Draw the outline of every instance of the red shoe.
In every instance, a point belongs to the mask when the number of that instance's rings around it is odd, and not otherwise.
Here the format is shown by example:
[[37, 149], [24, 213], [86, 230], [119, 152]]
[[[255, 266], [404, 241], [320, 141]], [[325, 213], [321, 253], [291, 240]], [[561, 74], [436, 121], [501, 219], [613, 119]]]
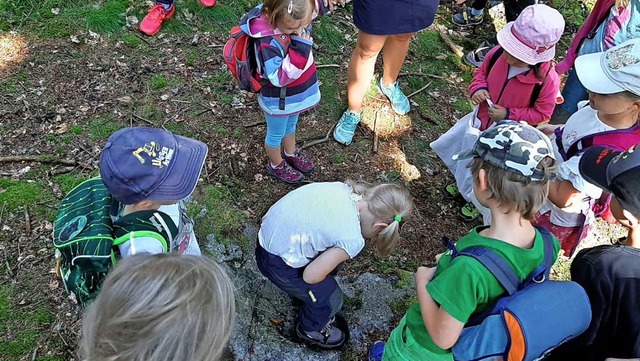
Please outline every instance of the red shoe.
[[163, 4], [157, 4], [151, 8], [140, 24], [140, 31], [150, 36], [154, 35], [161, 29], [162, 23], [166, 20], [170, 19], [173, 15], [175, 11], [175, 6], [172, 4], [168, 11], [165, 11]]
[[199, 0], [200, 3], [205, 7], [212, 7], [216, 5], [216, 0]]

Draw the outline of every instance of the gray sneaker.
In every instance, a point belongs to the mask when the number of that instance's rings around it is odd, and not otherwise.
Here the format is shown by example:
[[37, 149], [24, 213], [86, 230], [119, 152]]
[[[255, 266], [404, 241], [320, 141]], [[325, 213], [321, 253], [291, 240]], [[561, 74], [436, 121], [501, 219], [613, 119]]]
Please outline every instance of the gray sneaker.
[[299, 323], [296, 326], [296, 332], [298, 337], [305, 342], [327, 349], [331, 349], [339, 347], [343, 345], [345, 341], [345, 333], [336, 327], [333, 327], [334, 318], [332, 318], [326, 326], [319, 331], [306, 331], [302, 330]]

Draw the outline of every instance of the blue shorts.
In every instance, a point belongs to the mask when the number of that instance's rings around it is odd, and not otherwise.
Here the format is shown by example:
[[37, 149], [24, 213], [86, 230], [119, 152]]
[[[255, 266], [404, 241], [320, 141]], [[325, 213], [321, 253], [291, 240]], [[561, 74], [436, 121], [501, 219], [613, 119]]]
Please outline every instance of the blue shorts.
[[413, 33], [426, 28], [433, 23], [435, 14], [439, 4], [439, 0], [355, 0], [354, 5], [353, 16], [354, 22], [358, 29], [366, 33], [374, 35], [389, 35]]

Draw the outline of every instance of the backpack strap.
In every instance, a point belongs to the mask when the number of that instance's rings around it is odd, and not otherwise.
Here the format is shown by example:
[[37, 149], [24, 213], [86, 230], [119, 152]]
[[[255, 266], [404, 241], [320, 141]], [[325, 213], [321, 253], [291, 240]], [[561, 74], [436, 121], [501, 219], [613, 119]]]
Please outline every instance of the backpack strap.
[[491, 71], [491, 70], [501, 55], [503, 54], [504, 50], [501, 46], [496, 50], [496, 51], [489, 59], [487, 75], [488, 76]]
[[[640, 139], [640, 128], [637, 124], [629, 128], [612, 130], [600, 133], [591, 134], [581, 138], [572, 144], [567, 152], [569, 158], [575, 155], [580, 154], [589, 148], [594, 145], [602, 145], [617, 150], [626, 150], [628, 143], [629, 147], [637, 143]], [[632, 139], [633, 135], [637, 137], [637, 139]], [[626, 138], [629, 141], [625, 141]]]
[[553, 236], [547, 229], [540, 227], [535, 227], [541, 234], [543, 242], [544, 251], [543, 262], [521, 282], [510, 264], [492, 249], [485, 247], [472, 247], [456, 252], [452, 257], [462, 255], [474, 258], [492, 273], [509, 295], [513, 294], [525, 284], [532, 282], [541, 282], [548, 278], [551, 267], [554, 262], [554, 253]]
[[113, 247], [125, 242], [134, 237], [149, 237], [157, 239], [163, 246], [165, 252], [171, 251], [171, 242], [178, 232], [178, 227], [168, 214], [157, 210], [145, 210], [128, 214], [119, 218], [114, 224], [114, 236]]

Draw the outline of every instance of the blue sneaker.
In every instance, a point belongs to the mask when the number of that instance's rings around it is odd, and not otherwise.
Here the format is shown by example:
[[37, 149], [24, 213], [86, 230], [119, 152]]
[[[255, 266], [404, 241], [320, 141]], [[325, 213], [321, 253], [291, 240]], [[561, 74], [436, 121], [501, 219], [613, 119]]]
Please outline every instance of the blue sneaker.
[[382, 361], [385, 346], [385, 342], [381, 341], [376, 341], [372, 346], [369, 352], [368, 359], [370, 361]]
[[349, 110], [344, 112], [334, 130], [333, 135], [335, 140], [340, 143], [347, 145], [351, 144], [357, 125], [360, 121], [360, 115]]
[[390, 86], [386, 87], [381, 84], [382, 79], [380, 79], [378, 84], [381, 92], [383, 94], [389, 99], [392, 108], [397, 114], [402, 115], [407, 114], [410, 110], [410, 103], [408, 98], [404, 94], [401, 90], [397, 81]]

